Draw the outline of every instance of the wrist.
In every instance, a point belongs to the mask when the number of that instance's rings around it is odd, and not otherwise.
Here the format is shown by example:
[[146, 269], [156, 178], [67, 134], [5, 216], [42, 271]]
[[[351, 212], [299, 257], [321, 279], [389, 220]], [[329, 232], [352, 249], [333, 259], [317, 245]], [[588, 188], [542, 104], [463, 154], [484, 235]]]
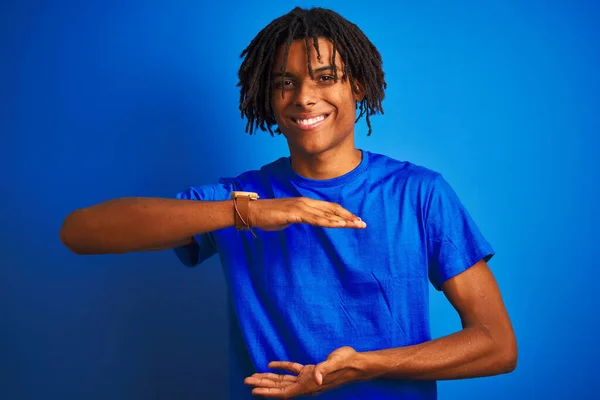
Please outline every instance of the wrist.
[[375, 352], [358, 352], [356, 359], [353, 366], [358, 372], [362, 380], [370, 380], [378, 378], [385, 374], [385, 372], [381, 365], [384, 365], [380, 359], [381, 357]]
[[255, 223], [255, 215], [256, 205], [257, 201], [250, 201], [248, 204], [248, 211], [247, 215], [249, 226], [252, 227], [256, 226]]
[[251, 203], [259, 198], [258, 194], [253, 192], [236, 191], [232, 191], [231, 194], [234, 210], [235, 227], [239, 230], [248, 230], [252, 231], [252, 224], [250, 221], [249, 213], [250, 203]]

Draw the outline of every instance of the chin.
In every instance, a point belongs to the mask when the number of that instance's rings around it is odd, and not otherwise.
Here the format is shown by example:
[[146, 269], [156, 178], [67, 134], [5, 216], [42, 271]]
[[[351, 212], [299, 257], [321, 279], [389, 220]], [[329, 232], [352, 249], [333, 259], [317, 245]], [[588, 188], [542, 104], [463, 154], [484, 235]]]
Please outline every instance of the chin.
[[334, 147], [328, 143], [317, 143], [311, 142], [313, 143], [289, 143], [290, 151], [298, 153], [302, 153], [308, 155], [317, 155], [322, 153]]
[[327, 129], [318, 129], [310, 132], [300, 131], [293, 128], [282, 130], [282, 134], [286, 138], [290, 152], [310, 156], [318, 155], [340, 146], [342, 146], [347, 138], [341, 137], [338, 132]]

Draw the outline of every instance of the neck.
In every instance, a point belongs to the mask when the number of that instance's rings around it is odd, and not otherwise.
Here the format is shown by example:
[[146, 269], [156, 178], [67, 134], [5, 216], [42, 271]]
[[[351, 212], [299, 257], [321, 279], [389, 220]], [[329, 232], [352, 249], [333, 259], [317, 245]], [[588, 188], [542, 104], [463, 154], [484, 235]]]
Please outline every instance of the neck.
[[323, 180], [332, 179], [346, 174], [353, 170], [361, 163], [362, 157], [362, 152], [354, 147], [353, 143], [351, 148], [343, 149], [333, 149], [317, 154], [309, 154], [297, 152], [290, 149], [292, 169], [299, 175], [310, 179], [319, 180]]

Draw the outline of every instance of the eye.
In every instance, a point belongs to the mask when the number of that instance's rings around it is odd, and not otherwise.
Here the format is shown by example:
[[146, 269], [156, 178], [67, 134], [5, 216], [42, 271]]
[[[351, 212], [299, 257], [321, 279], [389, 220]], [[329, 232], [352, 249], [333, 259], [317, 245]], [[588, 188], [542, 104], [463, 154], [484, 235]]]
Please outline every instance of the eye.
[[318, 81], [328, 84], [334, 83], [335, 81], [335, 80], [334, 76], [330, 75], [324, 75], [319, 77], [318, 76]]
[[282, 79], [277, 79], [274, 84], [275, 87], [279, 89], [283, 88], [285, 89], [292, 88], [294, 84], [292, 80], [286, 79], [280, 80]]

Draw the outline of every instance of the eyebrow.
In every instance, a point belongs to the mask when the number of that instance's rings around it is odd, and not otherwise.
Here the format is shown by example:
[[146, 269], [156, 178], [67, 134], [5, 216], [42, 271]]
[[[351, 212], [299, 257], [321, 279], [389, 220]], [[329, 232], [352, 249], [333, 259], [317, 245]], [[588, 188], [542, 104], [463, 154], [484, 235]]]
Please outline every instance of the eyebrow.
[[[285, 73], [277, 72], [273, 72], [271, 76], [273, 77], [271, 78], [288, 77], [295, 77], [297, 76], [287, 71]], [[331, 65], [327, 65], [329, 66], [320, 67], [316, 69], [313, 69], [313, 73], [317, 73], [328, 70], [333, 70], [335, 66]]]

